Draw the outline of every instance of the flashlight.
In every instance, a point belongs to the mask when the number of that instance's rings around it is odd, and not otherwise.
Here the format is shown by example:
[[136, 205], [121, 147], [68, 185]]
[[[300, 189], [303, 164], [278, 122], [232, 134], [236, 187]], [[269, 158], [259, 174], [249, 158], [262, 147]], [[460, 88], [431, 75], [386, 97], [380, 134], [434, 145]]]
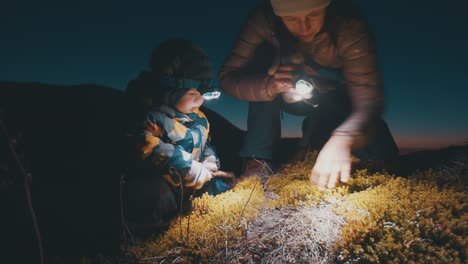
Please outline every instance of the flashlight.
[[305, 95], [313, 92], [314, 86], [312, 82], [308, 80], [304, 79], [300, 78], [302, 79], [298, 79], [295, 83], [295, 85], [294, 87], [297, 93], [301, 95]]
[[296, 75], [293, 81], [294, 85], [295, 92], [304, 99], [308, 99], [312, 97], [314, 92], [315, 84], [312, 78], [306, 74], [304, 73], [298, 73], [300, 74]]
[[307, 99], [312, 97], [312, 93], [314, 89], [315, 84], [311, 78], [311, 77], [307, 75], [304, 69], [304, 61], [305, 59], [303, 55], [298, 53], [289, 54], [289, 55], [281, 57], [281, 65], [295, 65], [296, 71], [293, 77], [293, 81], [295, 92], [296, 93], [295, 97], [301, 97], [301, 99]]

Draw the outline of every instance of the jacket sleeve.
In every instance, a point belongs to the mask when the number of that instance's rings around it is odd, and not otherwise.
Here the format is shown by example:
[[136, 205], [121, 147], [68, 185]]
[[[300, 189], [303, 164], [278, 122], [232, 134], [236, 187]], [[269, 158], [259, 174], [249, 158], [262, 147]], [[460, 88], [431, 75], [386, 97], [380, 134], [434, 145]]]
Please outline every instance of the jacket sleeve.
[[202, 157], [202, 160], [210, 156], [214, 156], [218, 161], [218, 157], [215, 150], [214, 146], [211, 145], [209, 141], [207, 141], [206, 145], [205, 145]]
[[[162, 136], [163, 130], [160, 124], [159, 125], [154, 115], [148, 115], [146, 119], [145, 129], [143, 133], [144, 142], [140, 148], [141, 155], [142, 159], [149, 159], [157, 167], [163, 166], [172, 167], [178, 170], [180, 170], [191, 167], [192, 161], [192, 155], [186, 151], [180, 146], [171, 143], [167, 143], [162, 140]], [[183, 128], [174, 128], [178, 130]]]
[[221, 165], [219, 157], [218, 157], [214, 146], [211, 145], [209, 139], [206, 143], [201, 159], [202, 162], [207, 161], [214, 162], [219, 170], [220, 166]]
[[332, 133], [335, 135], [344, 135], [360, 137], [367, 134], [371, 124], [381, 116], [383, 112], [383, 95], [381, 85], [382, 85], [378, 67], [376, 47], [374, 41], [366, 24], [362, 21], [354, 20], [344, 25], [346, 29], [341, 30], [338, 36], [338, 51], [343, 61], [343, 73], [352, 104], [352, 114]]
[[201, 118], [197, 121], [200, 122], [201, 127], [201, 131], [204, 135], [202, 136], [206, 139], [204, 143], [202, 155], [200, 160], [203, 161], [207, 158], [211, 156], [213, 156], [215, 159], [218, 166], [219, 168], [219, 159], [217, 155], [215, 147], [211, 145], [210, 134], [210, 124], [206, 116], [203, 112], [199, 110], [197, 114], [198, 114], [199, 118]]
[[266, 41], [268, 34], [271, 34], [271, 29], [268, 28], [268, 24], [262, 9], [259, 8], [250, 14], [243, 26], [238, 36], [230, 53], [221, 67], [218, 76], [220, 88], [227, 94], [242, 100], [253, 101], [270, 101], [275, 98], [267, 93], [267, 84], [270, 77], [265, 69], [264, 73], [252, 72], [247, 69], [247, 67], [254, 57], [257, 48]]

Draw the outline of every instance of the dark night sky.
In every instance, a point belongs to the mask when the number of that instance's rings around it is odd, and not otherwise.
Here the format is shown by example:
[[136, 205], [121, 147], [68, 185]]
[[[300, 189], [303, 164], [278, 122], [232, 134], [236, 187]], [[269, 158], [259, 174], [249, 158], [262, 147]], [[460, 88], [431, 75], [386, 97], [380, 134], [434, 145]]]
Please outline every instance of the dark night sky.
[[[124, 90], [128, 81], [145, 68], [152, 49], [163, 40], [173, 35], [192, 39], [208, 52], [217, 70], [229, 50], [246, 15], [259, 0], [151, 1], [74, 1], [20, 1], [3, 2], [0, 12], [0, 80], [72, 85], [94, 83]], [[437, 147], [449, 144], [460, 144], [468, 141], [468, 93], [467, 89], [468, 31], [467, 4], [463, 1], [405, 0], [387, 1], [365, 0], [355, 0], [369, 20], [377, 39], [386, 99], [385, 117], [400, 146], [407, 147]], [[246, 128], [247, 103], [225, 97], [207, 105], [241, 128]], [[300, 136], [300, 119], [286, 116], [283, 136]]]

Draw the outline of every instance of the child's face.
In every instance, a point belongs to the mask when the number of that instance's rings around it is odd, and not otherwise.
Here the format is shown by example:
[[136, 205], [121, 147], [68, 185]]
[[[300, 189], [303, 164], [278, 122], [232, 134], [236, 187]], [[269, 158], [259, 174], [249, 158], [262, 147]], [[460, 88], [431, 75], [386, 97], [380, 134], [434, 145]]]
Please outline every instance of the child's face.
[[203, 104], [204, 100], [203, 96], [199, 93], [199, 91], [193, 88], [192, 88], [184, 94], [174, 107], [180, 112], [184, 114], [188, 114], [197, 111], [199, 107]]

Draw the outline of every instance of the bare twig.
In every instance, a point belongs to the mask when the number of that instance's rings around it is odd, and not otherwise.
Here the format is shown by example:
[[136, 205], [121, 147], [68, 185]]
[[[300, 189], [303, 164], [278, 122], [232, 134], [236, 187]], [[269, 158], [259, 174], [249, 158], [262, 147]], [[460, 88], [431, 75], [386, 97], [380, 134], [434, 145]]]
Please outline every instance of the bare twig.
[[15, 150], [11, 144], [8, 140], [8, 130], [4, 124], [2, 119], [0, 119], [0, 126], [8, 145], [10, 152], [20, 171], [24, 178], [24, 183], [25, 191], [29, 209], [30, 211], [32, 220], [37, 241], [38, 245], [40, 261], [41, 264], [44, 264], [45, 259], [44, 258], [44, 251], [42, 241], [42, 239], [36, 214], [32, 204], [31, 190], [29, 184], [29, 179], [28, 175], [17, 154]]

